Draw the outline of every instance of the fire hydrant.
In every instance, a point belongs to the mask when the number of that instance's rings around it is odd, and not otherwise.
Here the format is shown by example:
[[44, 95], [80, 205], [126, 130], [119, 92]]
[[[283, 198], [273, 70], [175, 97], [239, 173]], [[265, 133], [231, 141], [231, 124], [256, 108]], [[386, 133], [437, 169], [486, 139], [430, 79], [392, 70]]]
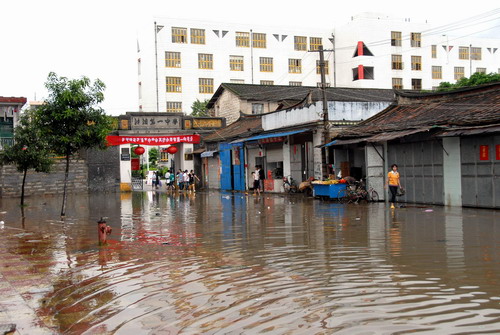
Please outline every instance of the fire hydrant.
[[108, 226], [106, 221], [104, 217], [100, 217], [102, 218], [97, 222], [98, 224], [98, 233], [99, 245], [103, 245], [107, 243], [107, 235], [111, 234], [112, 230], [113, 229], [109, 226]]

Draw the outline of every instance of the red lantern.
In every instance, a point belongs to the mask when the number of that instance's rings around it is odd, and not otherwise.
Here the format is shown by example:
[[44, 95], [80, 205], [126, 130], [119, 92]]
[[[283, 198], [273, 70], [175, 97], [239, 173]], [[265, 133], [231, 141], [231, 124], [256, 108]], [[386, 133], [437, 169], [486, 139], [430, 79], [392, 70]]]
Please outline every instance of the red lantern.
[[178, 151], [177, 147], [173, 146], [171, 146], [167, 148], [167, 152], [170, 154], [174, 154]]
[[144, 154], [145, 150], [145, 148], [140, 146], [139, 146], [135, 148], [134, 151], [135, 154], [140, 155]]

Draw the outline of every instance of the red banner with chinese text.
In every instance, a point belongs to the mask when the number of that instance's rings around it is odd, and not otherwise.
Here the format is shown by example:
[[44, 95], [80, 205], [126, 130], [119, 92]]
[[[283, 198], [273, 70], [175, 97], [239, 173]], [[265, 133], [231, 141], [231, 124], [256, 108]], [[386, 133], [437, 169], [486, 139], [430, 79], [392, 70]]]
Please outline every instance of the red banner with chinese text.
[[489, 160], [489, 146], [487, 145], [480, 145], [479, 147], [480, 151], [480, 155], [479, 159], [482, 160]]
[[120, 136], [110, 135], [106, 137], [108, 147], [111, 146], [126, 144], [153, 145], [153, 146], [174, 144], [179, 143], [189, 143], [196, 144], [200, 142], [200, 135], [183, 135], [161, 136]]

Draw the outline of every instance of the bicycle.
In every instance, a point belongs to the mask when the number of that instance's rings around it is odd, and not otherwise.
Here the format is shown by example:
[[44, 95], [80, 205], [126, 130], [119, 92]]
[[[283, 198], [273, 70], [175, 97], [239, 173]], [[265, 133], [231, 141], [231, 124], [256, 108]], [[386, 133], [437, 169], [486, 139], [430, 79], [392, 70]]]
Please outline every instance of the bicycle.
[[298, 188], [295, 182], [291, 176], [288, 177], [283, 177], [283, 187], [285, 192], [290, 193], [296, 193], [298, 192]]
[[363, 179], [359, 182], [355, 182], [354, 184], [349, 185], [344, 189], [340, 190], [338, 196], [338, 201], [341, 203], [357, 203], [361, 200], [365, 200], [367, 202], [379, 202], [379, 196], [377, 192], [371, 186], [367, 191]]

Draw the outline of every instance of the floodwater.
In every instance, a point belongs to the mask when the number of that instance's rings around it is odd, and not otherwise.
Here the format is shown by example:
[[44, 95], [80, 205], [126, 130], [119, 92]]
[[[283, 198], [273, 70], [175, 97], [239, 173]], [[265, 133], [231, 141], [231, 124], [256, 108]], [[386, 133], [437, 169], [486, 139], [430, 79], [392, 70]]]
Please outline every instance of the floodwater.
[[[22, 220], [17, 199], [1, 199], [0, 228], [0, 323], [16, 323], [18, 334], [353, 334], [500, 334], [500, 214], [494, 210], [415, 206], [391, 210], [383, 204], [342, 205], [296, 195], [288, 196], [267, 194], [259, 197], [237, 193], [212, 192], [174, 195], [149, 191], [129, 194], [103, 194], [69, 197], [66, 220], [59, 219], [61, 201], [60, 197], [30, 198]], [[103, 215], [113, 229], [106, 246], [97, 244], [97, 222]]]

